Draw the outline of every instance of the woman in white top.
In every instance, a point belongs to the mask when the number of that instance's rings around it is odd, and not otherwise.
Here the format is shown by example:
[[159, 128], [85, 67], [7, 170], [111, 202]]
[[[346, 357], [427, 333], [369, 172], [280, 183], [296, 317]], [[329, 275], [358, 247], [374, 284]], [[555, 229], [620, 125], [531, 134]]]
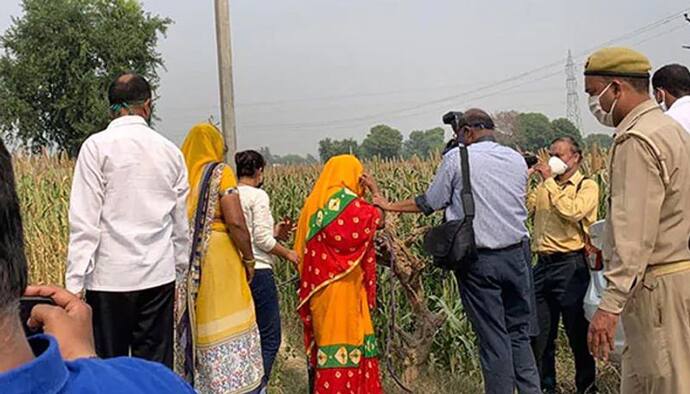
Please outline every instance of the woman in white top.
[[262, 155], [255, 151], [250, 150], [237, 153], [235, 159], [239, 181], [238, 188], [243, 211], [252, 240], [253, 251], [256, 262], [255, 275], [250, 285], [255, 305], [256, 315], [260, 333], [262, 353], [265, 374], [262, 382], [263, 388], [267, 387], [272, 365], [278, 352], [281, 340], [281, 328], [278, 296], [272, 270], [274, 262], [273, 256], [277, 256], [297, 264], [298, 258], [297, 253], [281, 245], [278, 240], [288, 240], [293, 225], [288, 221], [284, 221], [275, 226], [270, 207], [270, 200], [268, 194], [260, 188], [263, 183], [263, 173], [266, 163]]

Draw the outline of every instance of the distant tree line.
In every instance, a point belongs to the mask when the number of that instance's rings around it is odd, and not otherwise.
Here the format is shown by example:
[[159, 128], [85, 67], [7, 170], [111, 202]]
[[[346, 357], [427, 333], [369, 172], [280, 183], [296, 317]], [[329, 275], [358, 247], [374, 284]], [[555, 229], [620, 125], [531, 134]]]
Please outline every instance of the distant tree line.
[[335, 155], [346, 154], [353, 154], [363, 159], [370, 159], [376, 157], [384, 159], [401, 158], [409, 158], [415, 155], [424, 158], [429, 157], [432, 153], [441, 151], [445, 145], [444, 138], [444, 129], [440, 127], [427, 130], [420, 130], [412, 131], [407, 140], [403, 139], [402, 133], [398, 130], [386, 125], [378, 125], [371, 128], [368, 134], [361, 144], [353, 139], [334, 140], [330, 138], [323, 139], [319, 143], [319, 158], [324, 162]]
[[268, 164], [273, 165], [292, 165], [311, 164], [315, 164], [319, 162], [313, 155], [309, 154], [303, 156], [296, 154], [288, 154], [283, 156], [277, 155], [271, 153], [269, 147], [261, 147], [258, 151], [264, 158]]
[[[410, 133], [407, 140], [404, 140], [402, 133], [398, 130], [386, 125], [378, 125], [371, 128], [368, 134], [361, 143], [351, 138], [339, 140], [328, 138], [319, 141], [319, 158], [323, 162], [336, 155], [345, 154], [353, 154], [363, 159], [378, 157], [382, 159], [419, 157], [426, 158], [435, 152], [442, 151], [446, 143], [444, 139], [444, 129], [440, 127], [427, 130], [417, 130]], [[514, 111], [496, 113], [497, 138], [499, 142], [525, 152], [535, 152], [543, 148], [547, 148], [551, 141], [559, 137], [568, 136], [573, 137], [584, 149], [595, 144], [601, 147], [608, 148], [612, 142], [611, 136], [604, 134], [588, 134], [585, 138], [579, 129], [571, 122], [564, 118], [550, 120], [546, 115], [539, 113], [521, 113]]]
[[543, 148], [547, 148], [551, 141], [559, 137], [568, 136], [573, 138], [584, 148], [590, 147], [594, 144], [607, 149], [613, 142], [610, 135], [592, 133], [584, 137], [580, 130], [568, 119], [562, 118], [551, 120], [545, 115], [540, 113], [521, 113], [514, 111], [508, 111], [495, 114], [496, 125], [498, 130], [497, 137], [501, 143], [521, 150], [534, 152]]

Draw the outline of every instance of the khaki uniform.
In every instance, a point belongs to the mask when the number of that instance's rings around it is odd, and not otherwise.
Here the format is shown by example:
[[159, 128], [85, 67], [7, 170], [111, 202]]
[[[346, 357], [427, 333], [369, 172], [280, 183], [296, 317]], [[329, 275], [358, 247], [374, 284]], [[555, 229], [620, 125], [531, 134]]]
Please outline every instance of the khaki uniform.
[[608, 286], [602, 297], [601, 309], [613, 313], [621, 313], [626, 336], [626, 345], [623, 355], [623, 370], [622, 393], [690, 393], [690, 250], [687, 245], [690, 232], [690, 135], [677, 123], [663, 114], [654, 101], [649, 100], [635, 108], [618, 126], [611, 154], [610, 173], [610, 208], [606, 227], [604, 253]]

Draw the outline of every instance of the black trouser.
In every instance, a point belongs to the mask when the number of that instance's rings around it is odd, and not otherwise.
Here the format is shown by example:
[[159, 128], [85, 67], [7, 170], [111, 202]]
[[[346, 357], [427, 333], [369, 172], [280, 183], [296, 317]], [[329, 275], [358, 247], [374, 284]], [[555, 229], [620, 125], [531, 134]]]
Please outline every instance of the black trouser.
[[484, 379], [485, 392], [492, 394], [498, 393], [513, 394], [516, 387], [520, 393], [540, 393], [539, 378], [529, 339], [534, 319], [533, 285], [528, 240], [512, 247], [499, 250], [480, 250], [478, 260], [469, 269], [466, 275], [459, 278], [463, 306], [473, 326], [479, 341], [480, 357]]
[[257, 269], [254, 277], [250, 285], [255, 306], [256, 319], [260, 334], [262, 355], [264, 370], [265, 375], [262, 380], [262, 387], [266, 387], [271, 374], [272, 367], [281, 344], [281, 325], [280, 310], [277, 290], [272, 269]]
[[171, 368], [173, 363], [173, 324], [174, 282], [165, 285], [138, 291], [122, 292], [86, 291], [86, 301], [91, 306], [93, 313], [93, 321], [96, 352], [101, 358], [107, 358], [130, 355], [152, 361], [159, 362]]
[[576, 386], [579, 393], [584, 393], [595, 383], [595, 362], [588, 350], [587, 339], [588, 323], [584, 316], [583, 301], [590, 281], [590, 277], [585, 257], [582, 251], [570, 253], [540, 256], [534, 271], [534, 277], [540, 333], [533, 341], [533, 349], [540, 372], [542, 388], [549, 391], [555, 391], [556, 385], [555, 355], [556, 351], [555, 342], [558, 335], [559, 319], [562, 314], [565, 330], [575, 359], [576, 375]]

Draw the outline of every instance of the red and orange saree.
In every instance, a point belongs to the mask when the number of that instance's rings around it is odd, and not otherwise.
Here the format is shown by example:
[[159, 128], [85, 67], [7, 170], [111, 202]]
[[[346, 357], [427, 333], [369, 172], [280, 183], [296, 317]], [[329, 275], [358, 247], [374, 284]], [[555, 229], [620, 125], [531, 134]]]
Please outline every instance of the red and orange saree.
[[361, 198], [362, 192], [359, 181], [363, 171], [361, 163], [353, 156], [346, 155], [333, 158], [326, 165], [302, 211], [297, 232], [296, 251], [301, 255], [299, 301], [298, 310], [304, 325], [305, 344], [310, 365], [315, 370], [314, 393], [381, 393], [377, 346], [370, 314], [370, 310], [375, 307], [376, 291], [376, 266], [374, 244], [374, 236], [381, 220], [379, 211]]

